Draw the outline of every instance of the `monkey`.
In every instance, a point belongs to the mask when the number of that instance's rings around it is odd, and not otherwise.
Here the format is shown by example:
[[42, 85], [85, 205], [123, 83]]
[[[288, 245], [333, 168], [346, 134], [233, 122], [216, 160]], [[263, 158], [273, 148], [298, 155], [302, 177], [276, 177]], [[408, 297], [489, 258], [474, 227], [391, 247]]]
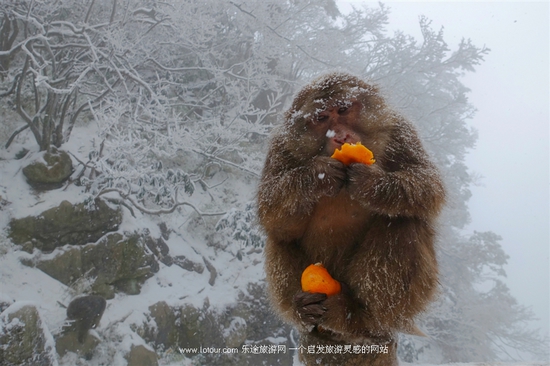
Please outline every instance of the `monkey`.
[[[397, 365], [397, 332], [420, 333], [414, 323], [414, 318], [424, 310], [437, 293], [438, 269], [435, 249], [436, 221], [445, 201], [445, 189], [438, 170], [427, 154], [412, 123], [389, 107], [377, 86], [348, 73], [334, 72], [319, 77], [299, 91], [285, 115], [283, 123], [273, 133], [257, 192], [258, 219], [267, 237], [265, 248], [265, 270], [269, 296], [276, 311], [300, 332], [300, 360], [307, 365]], [[324, 294], [303, 292], [300, 283], [301, 273], [309, 264], [320, 262], [343, 287], [339, 294], [328, 297]], [[345, 143], [358, 143], [370, 148], [376, 160], [372, 165], [354, 163], [347, 166], [330, 156]], [[321, 352], [331, 346], [353, 345], [352, 352]], [[369, 352], [374, 344], [383, 352]]]
[[73, 299], [67, 308], [67, 319], [71, 320], [72, 324], [68, 329], [76, 331], [79, 343], [83, 344], [86, 340], [88, 334], [88, 330], [94, 328], [98, 325], [101, 318], [106, 307], [106, 299], [97, 295], [86, 295]]

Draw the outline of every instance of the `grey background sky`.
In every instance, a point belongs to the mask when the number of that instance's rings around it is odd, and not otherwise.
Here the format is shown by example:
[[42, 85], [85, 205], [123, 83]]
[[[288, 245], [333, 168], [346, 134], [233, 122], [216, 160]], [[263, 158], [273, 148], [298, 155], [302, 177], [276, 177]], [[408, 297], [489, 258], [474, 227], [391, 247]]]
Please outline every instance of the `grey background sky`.
[[[520, 303], [531, 308], [539, 320], [530, 325], [548, 333], [550, 326], [550, 262], [549, 169], [550, 113], [549, 2], [516, 2], [442, 1], [434, 2], [401, 1], [385, 2], [391, 9], [389, 30], [402, 30], [422, 41], [417, 16], [424, 15], [431, 19], [433, 28], [437, 30], [444, 26], [444, 38], [452, 51], [463, 38], [470, 38], [476, 46], [488, 46], [491, 50], [475, 73], [466, 75], [463, 80], [472, 91], [468, 97], [478, 111], [473, 120], [468, 122], [480, 132], [477, 147], [468, 155], [467, 162], [471, 170], [483, 176], [480, 186], [472, 187], [473, 196], [469, 204], [472, 222], [467, 231], [493, 231], [503, 237], [501, 244], [510, 258], [506, 267], [508, 287]], [[341, 10], [346, 11], [350, 5], [361, 6], [362, 0], [337, 0]], [[369, 6], [376, 6], [375, 2], [369, 2]]]

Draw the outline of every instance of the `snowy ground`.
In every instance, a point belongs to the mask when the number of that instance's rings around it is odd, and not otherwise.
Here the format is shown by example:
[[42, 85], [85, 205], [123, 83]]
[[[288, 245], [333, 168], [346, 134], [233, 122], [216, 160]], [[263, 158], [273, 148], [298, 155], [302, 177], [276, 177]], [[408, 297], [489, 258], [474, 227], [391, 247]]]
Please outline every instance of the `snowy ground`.
[[[142, 215], [136, 210], [136, 220], [126, 211], [119, 231], [131, 232], [148, 228], [153, 237], [160, 237], [160, 232], [157, 224], [163, 220], [172, 228], [183, 228], [180, 232], [173, 232], [167, 242], [172, 256], [182, 255], [200, 264], [203, 256], [209, 259], [217, 269], [218, 275], [215, 286], [208, 285], [210, 274], [206, 269], [202, 274], [183, 270], [175, 265], [169, 267], [159, 262], [160, 270], [142, 286], [141, 294], [134, 296], [119, 294], [109, 302], [96, 332], [103, 339], [112, 337], [121, 353], [113, 357], [114, 363], [124, 365], [123, 351], [143, 342], [129, 327], [133, 324], [142, 324], [148, 321], [144, 315], [152, 304], [162, 300], [172, 306], [187, 304], [202, 307], [206, 301], [213, 307], [221, 308], [236, 301], [238, 290], [246, 291], [246, 284], [263, 278], [262, 254], [258, 252], [249, 253], [235, 266], [235, 253], [240, 249], [237, 245], [224, 251], [217, 251], [203, 244], [204, 240], [196, 239], [197, 234], [187, 230], [187, 222], [182, 222], [181, 216], [173, 215], [160, 218]], [[34, 215], [56, 206], [64, 199], [72, 203], [82, 202], [86, 197], [79, 187], [71, 185], [65, 190], [61, 189], [39, 194], [29, 188], [21, 172], [21, 167], [32, 159], [32, 154], [21, 160], [14, 160], [15, 155], [24, 145], [14, 145], [8, 150], [0, 150], [0, 196], [3, 207], [0, 213], [0, 300], [30, 301], [37, 307], [49, 330], [54, 334], [59, 331], [64, 322], [66, 310], [60, 304], [68, 305], [71, 299], [78, 294], [78, 288], [70, 288], [55, 280], [37, 269], [22, 265], [20, 260], [54, 255], [64, 248], [59, 248], [51, 254], [42, 254], [36, 251], [31, 255], [12, 245], [7, 237], [6, 227], [11, 219]], [[86, 154], [87, 136], [93, 136], [94, 131], [81, 130], [74, 133], [69, 146], [62, 146], [66, 150]], [[62, 365], [74, 365], [76, 360], [67, 355], [61, 362]], [[198, 191], [193, 203], [200, 207], [204, 199]], [[105, 364], [106, 359], [92, 359], [87, 365]], [[36, 150], [31, 141], [25, 147]], [[246, 189], [245, 194], [252, 196], [253, 191]]]

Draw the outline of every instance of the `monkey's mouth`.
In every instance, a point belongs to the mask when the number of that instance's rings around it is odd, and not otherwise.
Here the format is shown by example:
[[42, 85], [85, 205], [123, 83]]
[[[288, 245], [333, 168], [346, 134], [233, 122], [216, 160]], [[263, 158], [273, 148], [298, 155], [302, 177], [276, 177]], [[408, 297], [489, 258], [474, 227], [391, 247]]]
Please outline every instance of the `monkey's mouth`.
[[326, 152], [329, 156], [333, 154], [335, 150], [340, 149], [344, 143], [347, 143], [354, 144], [358, 142], [353, 139], [347, 139], [331, 138], [327, 140], [326, 145]]
[[331, 139], [331, 143], [336, 146], [339, 147], [346, 143], [353, 144], [357, 144], [355, 143], [359, 142], [357, 139], [350, 135], [346, 135], [345, 137], [339, 137], [337, 136]]

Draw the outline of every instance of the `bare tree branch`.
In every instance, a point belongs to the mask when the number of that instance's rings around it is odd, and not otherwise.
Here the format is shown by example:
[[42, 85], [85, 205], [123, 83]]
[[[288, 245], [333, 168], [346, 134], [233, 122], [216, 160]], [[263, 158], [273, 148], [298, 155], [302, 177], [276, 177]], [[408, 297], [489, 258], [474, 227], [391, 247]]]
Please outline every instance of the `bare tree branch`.
[[120, 189], [116, 188], [109, 188], [103, 190], [97, 194], [97, 197], [109, 193], [113, 192], [118, 193], [121, 197], [129, 202], [136, 208], [143, 213], [152, 215], [169, 214], [174, 212], [178, 207], [183, 206], [188, 206], [192, 208], [195, 212], [201, 216], [221, 216], [226, 214], [226, 212], [202, 212], [192, 204], [188, 202], [177, 202], [171, 207], [167, 209], [151, 210], [146, 208], [141, 205], [128, 194]]
[[29, 124], [26, 124], [14, 131], [10, 137], [9, 138], [5, 145], [6, 150], [11, 144], [17, 135], [22, 132], [28, 128], [29, 128]]

